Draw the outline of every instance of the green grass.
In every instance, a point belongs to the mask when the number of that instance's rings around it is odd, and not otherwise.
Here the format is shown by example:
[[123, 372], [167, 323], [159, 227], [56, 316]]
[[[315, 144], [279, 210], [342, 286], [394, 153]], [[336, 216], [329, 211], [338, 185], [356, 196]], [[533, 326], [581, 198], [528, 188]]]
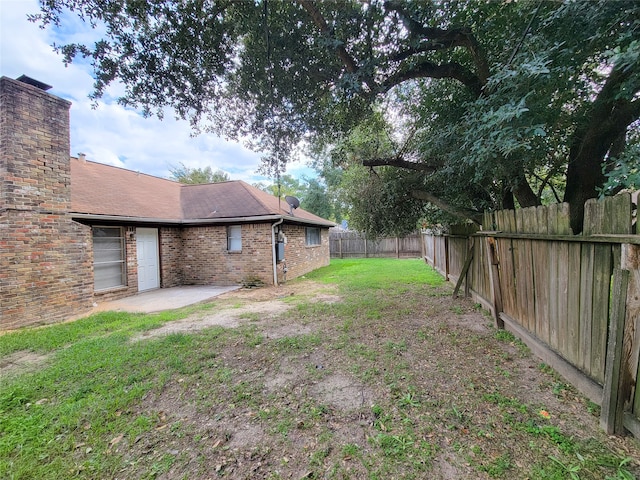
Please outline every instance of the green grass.
[[443, 278], [431, 268], [426, 268], [422, 260], [411, 259], [401, 260], [386, 258], [372, 258], [368, 259], [335, 259], [331, 261], [331, 265], [317, 270], [306, 275], [307, 278], [326, 283], [333, 283], [338, 284], [341, 290], [351, 292], [355, 290], [362, 291], [380, 290], [403, 291], [409, 286], [421, 285], [426, 286], [437, 286], [445, 284]]
[[93, 337], [108, 335], [116, 333], [123, 334], [130, 334], [150, 330], [158, 327], [165, 323], [182, 318], [194, 313], [206, 312], [215, 308], [216, 303], [196, 305], [175, 310], [169, 310], [153, 314], [139, 314], [123, 312], [102, 312], [77, 321], [41, 327], [27, 328], [5, 334], [0, 337], [0, 356], [4, 356], [17, 351], [27, 350], [39, 353], [47, 353], [75, 342]]
[[[157, 427], [157, 422], [144, 414], [124, 413], [131, 410], [147, 393], [160, 390], [172, 375], [194, 374], [203, 365], [197, 360], [205, 358], [222, 333], [222, 329], [213, 329], [198, 339], [190, 335], [176, 334], [142, 342], [129, 342], [131, 334], [191, 313], [191, 309], [157, 315], [136, 315], [121, 313], [103, 313], [70, 323], [6, 334], [0, 337], [0, 348], [4, 353], [27, 349], [51, 354], [51, 358], [47, 365], [34, 372], [4, 378], [0, 390], [0, 478], [22, 479], [43, 478], [102, 477], [118, 466], [118, 456], [109, 455], [109, 441], [121, 435], [134, 438]], [[174, 460], [164, 456], [153, 468], [162, 473]], [[82, 459], [76, 459], [79, 452], [83, 452]]]

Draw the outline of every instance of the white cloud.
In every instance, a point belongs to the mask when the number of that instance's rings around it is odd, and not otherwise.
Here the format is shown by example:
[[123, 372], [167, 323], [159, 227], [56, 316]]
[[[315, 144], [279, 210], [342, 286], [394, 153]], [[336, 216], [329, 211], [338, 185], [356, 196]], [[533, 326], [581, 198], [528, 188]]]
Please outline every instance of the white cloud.
[[[13, 78], [24, 74], [53, 86], [51, 93], [71, 101], [71, 154], [84, 153], [91, 160], [163, 177], [168, 177], [170, 168], [181, 163], [193, 168], [203, 168], [207, 166], [225, 171], [231, 178], [253, 182], [270, 180], [256, 174], [261, 154], [248, 150], [238, 143], [229, 142], [208, 134], [192, 137], [188, 123], [174, 120], [173, 114], [169, 111], [162, 122], [155, 117], [145, 118], [136, 111], [122, 107], [112, 100], [121, 90], [121, 86], [113, 86], [97, 109], [93, 109], [87, 96], [92, 90], [93, 81], [89, 66], [80, 62], [65, 67], [60, 56], [53, 52], [51, 45], [54, 41], [85, 40], [95, 34], [89, 27], [75, 18], [64, 31], [43, 30], [27, 20], [26, 15], [39, 12], [37, 0], [0, 0], [0, 74]], [[288, 172], [297, 176], [297, 172], [309, 176], [314, 173], [301, 162], [293, 162]]]

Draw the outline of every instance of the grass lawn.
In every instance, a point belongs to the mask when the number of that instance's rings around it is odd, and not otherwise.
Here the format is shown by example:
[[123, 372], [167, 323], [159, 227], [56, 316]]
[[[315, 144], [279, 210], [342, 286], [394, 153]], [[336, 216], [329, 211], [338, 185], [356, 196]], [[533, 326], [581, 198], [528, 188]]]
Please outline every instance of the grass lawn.
[[208, 304], [150, 315], [105, 312], [74, 322], [0, 335], [0, 479], [133, 479], [137, 478], [194, 479], [238, 478], [435, 479], [633, 479], [640, 473], [640, 447], [635, 439], [607, 437], [598, 427], [599, 408], [582, 397], [507, 332], [494, 330], [487, 314], [468, 300], [451, 299], [451, 287], [420, 260], [362, 259], [332, 261], [331, 265], [281, 287], [229, 293]]

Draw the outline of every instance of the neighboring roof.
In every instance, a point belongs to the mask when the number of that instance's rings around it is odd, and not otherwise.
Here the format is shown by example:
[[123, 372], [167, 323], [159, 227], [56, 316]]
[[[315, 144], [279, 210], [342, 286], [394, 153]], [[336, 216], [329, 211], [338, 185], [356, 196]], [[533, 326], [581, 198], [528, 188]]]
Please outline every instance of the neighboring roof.
[[124, 169], [71, 157], [71, 212], [78, 217], [114, 219], [118, 218], [149, 222], [190, 224], [199, 223], [222, 223], [226, 221], [240, 221], [244, 219], [254, 221], [282, 218], [294, 222], [333, 227], [334, 223], [299, 208], [290, 215], [289, 207], [286, 202], [242, 181], [231, 181], [211, 184], [189, 185]]

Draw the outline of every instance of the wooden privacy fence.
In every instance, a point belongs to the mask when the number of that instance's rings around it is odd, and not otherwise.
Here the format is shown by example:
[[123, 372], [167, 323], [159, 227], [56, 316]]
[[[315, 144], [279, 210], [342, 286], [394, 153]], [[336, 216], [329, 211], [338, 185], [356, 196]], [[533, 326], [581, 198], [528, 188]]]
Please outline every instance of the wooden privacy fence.
[[330, 254], [332, 258], [390, 257], [403, 258], [417, 258], [423, 256], [421, 237], [419, 233], [412, 234], [404, 237], [386, 237], [373, 240], [367, 238], [362, 234], [357, 232], [343, 231], [330, 231], [329, 239], [330, 243]]
[[485, 215], [482, 230], [474, 233], [445, 235], [423, 234], [425, 259], [449, 280], [465, 286], [465, 291], [492, 311], [498, 328], [507, 328], [523, 340], [538, 355], [593, 401], [601, 405], [601, 425], [609, 433], [624, 433], [624, 427], [640, 439], [640, 378], [638, 374], [640, 345], [640, 235], [634, 233], [631, 194], [621, 194], [601, 201], [589, 200], [585, 205], [584, 229], [581, 235], [571, 235], [568, 204], [496, 212]]

